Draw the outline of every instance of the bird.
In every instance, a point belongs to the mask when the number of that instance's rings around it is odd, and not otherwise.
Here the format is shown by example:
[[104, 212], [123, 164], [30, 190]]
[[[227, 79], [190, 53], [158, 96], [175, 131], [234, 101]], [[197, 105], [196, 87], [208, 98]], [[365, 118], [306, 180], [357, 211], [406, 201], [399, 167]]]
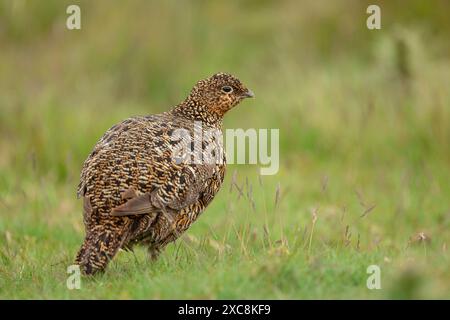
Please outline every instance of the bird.
[[[76, 197], [83, 199], [83, 221], [85, 232], [85, 238], [75, 258], [75, 262], [85, 275], [93, 275], [104, 271], [119, 249], [132, 250], [135, 245], [141, 245], [147, 248], [149, 258], [155, 262], [166, 245], [178, 239], [192, 224], [211, 202], [220, 189], [224, 179], [226, 168], [226, 156], [221, 139], [224, 115], [246, 98], [254, 97], [253, 92], [249, 89], [236, 77], [227, 73], [220, 72], [198, 81], [184, 100], [163, 113], [128, 118], [107, 130], [94, 147], [82, 166]], [[202, 139], [195, 138], [200, 131]]]

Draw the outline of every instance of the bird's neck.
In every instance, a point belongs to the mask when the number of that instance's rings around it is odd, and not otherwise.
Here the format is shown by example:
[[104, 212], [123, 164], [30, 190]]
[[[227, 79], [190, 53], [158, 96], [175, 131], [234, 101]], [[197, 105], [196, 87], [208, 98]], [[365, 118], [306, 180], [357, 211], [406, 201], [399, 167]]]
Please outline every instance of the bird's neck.
[[201, 121], [206, 125], [220, 129], [222, 127], [222, 123], [223, 117], [217, 113], [210, 110], [207, 106], [197, 102], [197, 101], [188, 98], [184, 101], [173, 108], [171, 111], [172, 114], [194, 121]]

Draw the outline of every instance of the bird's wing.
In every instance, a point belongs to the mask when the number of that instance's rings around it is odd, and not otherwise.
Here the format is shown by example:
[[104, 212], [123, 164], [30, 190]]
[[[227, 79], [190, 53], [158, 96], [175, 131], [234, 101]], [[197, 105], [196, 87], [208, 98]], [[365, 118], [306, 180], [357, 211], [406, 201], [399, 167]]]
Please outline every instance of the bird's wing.
[[171, 139], [174, 128], [192, 125], [178, 122], [174, 124], [177, 120], [160, 115], [149, 118], [131, 118], [120, 123], [108, 130], [96, 145], [94, 149], [84, 164], [78, 189], [78, 196], [88, 197], [92, 207], [102, 214], [109, 214], [117, 216], [145, 214], [164, 211], [175, 214], [180, 210], [196, 202], [205, 190], [211, 177], [224, 175], [216, 164], [192, 164], [185, 158], [176, 158], [174, 152], [177, 148], [177, 143], [191, 145], [185, 141], [175, 142]]
[[123, 204], [112, 209], [111, 215], [116, 216], [136, 215], [143, 214], [148, 214], [156, 209], [152, 204], [151, 199], [151, 195], [148, 193], [146, 193], [141, 195], [137, 195], [129, 200]]
[[196, 202], [203, 191], [204, 191], [208, 184], [208, 180], [218, 173], [218, 167], [214, 164], [188, 164], [183, 166], [178, 170], [174, 171], [164, 185], [163, 185], [157, 190], [153, 196], [154, 202], [159, 202], [160, 206], [170, 208], [175, 210], [179, 210], [188, 206]]
[[214, 176], [218, 171], [217, 166], [212, 164], [192, 165], [184, 165], [180, 166], [175, 164], [167, 177], [164, 184], [151, 193], [145, 193], [140, 195], [136, 195], [123, 204], [115, 208], [111, 211], [111, 215], [118, 216], [146, 214], [156, 210], [161, 211], [173, 217], [180, 210], [197, 202], [201, 194], [207, 186], [207, 180]]

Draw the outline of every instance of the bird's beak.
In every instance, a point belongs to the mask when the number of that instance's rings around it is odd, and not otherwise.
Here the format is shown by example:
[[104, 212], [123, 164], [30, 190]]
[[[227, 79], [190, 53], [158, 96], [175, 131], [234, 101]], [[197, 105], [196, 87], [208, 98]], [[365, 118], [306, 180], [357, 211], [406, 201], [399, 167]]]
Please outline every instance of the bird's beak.
[[249, 89], [248, 88], [246, 92], [242, 94], [242, 98], [251, 98], [255, 97], [254, 93]]

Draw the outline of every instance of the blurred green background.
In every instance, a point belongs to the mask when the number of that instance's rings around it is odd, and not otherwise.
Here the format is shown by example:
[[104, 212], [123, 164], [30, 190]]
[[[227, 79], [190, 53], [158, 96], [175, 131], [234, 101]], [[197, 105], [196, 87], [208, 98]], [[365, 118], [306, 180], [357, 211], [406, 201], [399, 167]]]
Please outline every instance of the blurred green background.
[[[0, 0], [0, 297], [5, 298], [407, 298], [450, 298], [450, 265], [448, 253], [450, 218], [450, 25], [448, 1], [196, 1], [64, 1]], [[162, 112], [181, 101], [196, 81], [219, 71], [236, 74], [257, 95], [255, 100], [247, 101], [228, 114], [224, 123], [227, 128], [280, 128], [280, 173], [259, 179], [256, 166], [230, 165], [224, 189], [179, 245], [191, 259], [180, 262], [176, 243], [155, 266], [146, 262], [143, 251], [134, 256], [123, 253], [102, 278], [86, 282], [82, 291], [72, 291], [65, 289], [65, 267], [70, 264], [83, 236], [81, 205], [74, 196], [82, 163], [101, 134], [114, 124], [129, 116]], [[386, 284], [382, 290], [369, 291], [365, 285], [366, 269], [369, 264], [380, 264]], [[72, 3], [81, 6], [81, 30], [66, 29], [66, 7]], [[367, 5], [378, 4], [381, 8], [381, 30], [366, 29]], [[247, 191], [241, 198], [231, 186], [231, 175], [236, 170], [237, 183]], [[312, 222], [311, 211], [317, 215], [317, 222]]]

